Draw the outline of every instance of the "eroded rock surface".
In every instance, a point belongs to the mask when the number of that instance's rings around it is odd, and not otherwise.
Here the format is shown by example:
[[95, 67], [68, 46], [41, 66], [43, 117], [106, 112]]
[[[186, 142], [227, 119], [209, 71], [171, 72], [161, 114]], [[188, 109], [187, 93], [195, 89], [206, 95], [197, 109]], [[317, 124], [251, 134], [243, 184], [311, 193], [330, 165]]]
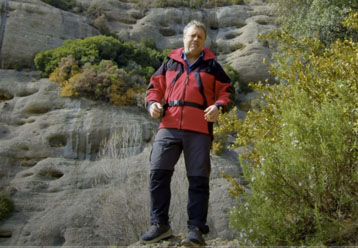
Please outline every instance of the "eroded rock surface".
[[[15, 203], [15, 213], [8, 219], [0, 223], [0, 245], [31, 246], [63, 245], [67, 246], [126, 245], [136, 242], [141, 234], [149, 227], [149, 195], [148, 188], [149, 166], [149, 157], [152, 139], [157, 129], [158, 122], [150, 118], [144, 110], [134, 107], [117, 107], [82, 99], [61, 98], [58, 85], [46, 79], [40, 79], [37, 72], [19, 72], [8, 70], [0, 70], [0, 184], [2, 189], [6, 190]], [[227, 192], [229, 183], [219, 175], [222, 170], [240, 179], [241, 172], [235, 152], [226, 152], [223, 157], [212, 156], [211, 193], [208, 222], [212, 231], [208, 238], [219, 237], [232, 240], [234, 233], [229, 229], [227, 213], [234, 202]], [[182, 157], [177, 165], [172, 184], [173, 197], [171, 211], [172, 227], [176, 233], [186, 233], [186, 215], [187, 185], [184, 162]]]
[[[127, 41], [134, 40], [139, 42], [143, 39], [153, 39], [158, 49], [174, 48], [182, 46], [182, 30], [189, 21], [195, 19], [200, 20], [208, 26], [208, 35], [206, 46], [213, 50], [222, 64], [229, 64], [240, 73], [243, 82], [248, 83], [260, 80], [271, 79], [267, 71], [267, 66], [261, 63], [265, 57], [269, 63], [270, 53], [267, 41], [259, 40], [257, 34], [272, 31], [275, 27], [270, 5], [259, 0], [253, 1], [249, 4], [207, 9], [177, 8], [148, 8], [129, 3], [109, 0], [79, 0], [84, 9], [96, 9], [98, 13], [103, 13], [102, 27], [105, 26], [109, 32], [116, 34], [120, 40]], [[58, 47], [67, 39], [83, 38], [101, 33], [94, 26], [99, 27], [94, 19], [89, 18], [86, 12], [76, 14], [58, 9], [44, 3], [40, 0], [2, 0], [5, 11], [1, 12], [3, 32], [0, 36], [2, 43], [0, 58], [0, 64], [2, 68], [27, 66], [32, 65], [35, 54], [40, 51]]]
[[[151, 142], [158, 125], [144, 110], [132, 107], [121, 108], [82, 99], [61, 98], [58, 85], [46, 79], [41, 79], [37, 72], [18, 72], [11, 70], [0, 70], [0, 185], [14, 200], [16, 212], [8, 219], [0, 223], [0, 245], [30, 246], [35, 245], [93, 246], [98, 245], [126, 245], [136, 242], [149, 225], [149, 204], [148, 183]], [[153, 39], [159, 49], [182, 47], [182, 31], [188, 20], [197, 19], [205, 23], [208, 28], [207, 46], [217, 54], [220, 63], [229, 64], [240, 73], [241, 79], [246, 82], [269, 79], [266, 65], [261, 64], [264, 57], [269, 61], [270, 53], [267, 41], [258, 40], [257, 34], [267, 32], [275, 28], [269, 5], [259, 0], [252, 1], [247, 5], [240, 5], [210, 9], [168, 8], [144, 8], [133, 4], [109, 0], [76, 0], [86, 8], [96, 5], [106, 16], [106, 27], [124, 41], [132, 40]], [[77, 14], [57, 9], [38, 0], [0, 0], [1, 9], [0, 28], [0, 67], [14, 67], [31, 66], [34, 55], [38, 52], [59, 46], [67, 39], [83, 38], [99, 34], [93, 23], [84, 13]], [[222, 170], [242, 181], [237, 153], [226, 151], [222, 157], [212, 156], [211, 194], [208, 221], [211, 231], [207, 238], [232, 239], [235, 235], [229, 228], [227, 213], [235, 203], [227, 192], [229, 183], [219, 175]], [[171, 211], [172, 226], [176, 234], [186, 233], [186, 216], [187, 184], [182, 157], [177, 165], [172, 184], [173, 193]], [[254, 92], [244, 98], [249, 100]]]
[[0, 62], [1, 68], [20, 68], [32, 65], [35, 54], [41, 51], [59, 47], [66, 39], [72, 39], [83, 38], [100, 34], [94, 27], [90, 26], [87, 18], [83, 16], [75, 14], [55, 8], [39, 0], [2, 0], [4, 11], [0, 12], [2, 21], [0, 25], [4, 31], [0, 35], [1, 47]]

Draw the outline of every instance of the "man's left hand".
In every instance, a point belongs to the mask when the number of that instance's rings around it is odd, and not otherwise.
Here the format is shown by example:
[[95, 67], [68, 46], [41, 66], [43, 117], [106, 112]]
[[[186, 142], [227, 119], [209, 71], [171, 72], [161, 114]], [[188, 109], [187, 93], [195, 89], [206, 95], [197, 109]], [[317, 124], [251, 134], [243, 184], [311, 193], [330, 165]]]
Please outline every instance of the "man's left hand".
[[210, 106], [204, 110], [204, 117], [206, 121], [210, 122], [214, 122], [218, 119], [219, 115], [219, 110], [217, 106], [216, 105], [212, 105]]

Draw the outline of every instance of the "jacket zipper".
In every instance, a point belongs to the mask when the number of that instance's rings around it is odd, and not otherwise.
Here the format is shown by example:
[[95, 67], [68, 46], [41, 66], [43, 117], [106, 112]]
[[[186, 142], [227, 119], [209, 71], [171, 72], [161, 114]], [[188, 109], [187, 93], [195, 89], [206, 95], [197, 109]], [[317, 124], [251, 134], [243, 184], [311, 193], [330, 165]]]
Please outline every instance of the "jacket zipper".
[[[187, 73], [187, 77], [185, 83], [184, 91], [183, 100], [185, 103], [186, 89], [188, 84], [189, 78], [189, 73]], [[180, 125], [180, 129], [182, 129], [183, 114], [184, 106], [182, 106], [181, 113]]]
[[168, 95], [166, 99], [166, 102], [169, 103], [169, 100], [173, 90], [174, 86], [174, 85], [178, 79], [180, 75], [181, 72], [179, 71], [174, 78], [174, 79], [171, 84]]

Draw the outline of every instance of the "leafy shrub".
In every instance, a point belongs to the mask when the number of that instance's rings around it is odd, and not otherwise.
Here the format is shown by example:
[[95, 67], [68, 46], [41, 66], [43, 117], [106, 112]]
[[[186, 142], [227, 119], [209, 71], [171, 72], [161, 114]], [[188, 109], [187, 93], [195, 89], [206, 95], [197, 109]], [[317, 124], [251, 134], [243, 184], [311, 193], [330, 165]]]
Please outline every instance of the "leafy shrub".
[[233, 109], [228, 112], [224, 113], [220, 113], [220, 115], [216, 125], [214, 127], [214, 137], [212, 149], [212, 152], [216, 155], [220, 156], [224, 150], [224, 149], [228, 147], [228, 139], [229, 135], [235, 137], [237, 128], [238, 128], [237, 115], [236, 116], [237, 111], [237, 107], [236, 105]]
[[[232, 111], [228, 113], [222, 114], [218, 121], [218, 125], [214, 125], [214, 131], [215, 137], [213, 143], [212, 149], [213, 153], [220, 156], [225, 148], [228, 146], [227, 141], [228, 135], [234, 134], [233, 132], [227, 133], [229, 132], [222, 131], [222, 128], [228, 125], [227, 121], [232, 119], [236, 115], [237, 109], [235, 106]], [[235, 91], [236, 96], [234, 105], [239, 107], [240, 102], [240, 98], [238, 97], [240, 94], [244, 94], [252, 91], [252, 89], [245, 83], [241, 81], [239, 73], [233, 68], [229, 65], [225, 65], [223, 68], [231, 80], [232, 84], [234, 85]]]
[[14, 210], [14, 206], [12, 200], [11, 200], [7, 198], [3, 195], [0, 195], [0, 221], [4, 219], [10, 215], [13, 211]]
[[76, 0], [41, 0], [44, 2], [57, 8], [68, 11], [69, 10], [73, 9], [77, 4], [76, 5]]
[[[274, 4], [275, 8], [274, 10], [277, 16], [278, 23], [291, 35], [297, 39], [312, 38], [317, 38], [324, 43], [325, 46], [329, 46], [333, 42], [338, 39], [347, 39], [352, 38], [357, 41], [358, 37], [358, 32], [351, 27], [341, 24], [347, 14], [353, 9], [358, 10], [358, 2], [354, 0], [307, 0], [303, 1], [289, 0], [268, 0]], [[288, 63], [295, 58], [291, 58], [289, 54], [286, 54], [286, 60], [282, 65], [280, 61], [275, 61], [271, 66], [277, 70], [284, 70]], [[284, 42], [280, 42], [277, 47], [279, 51], [283, 53], [287, 48], [284, 46], [294, 46], [298, 45]]]
[[119, 66], [126, 66], [133, 61], [144, 68], [149, 66], [157, 69], [162, 63], [166, 56], [166, 50], [162, 53], [157, 50], [149, 48], [135, 42], [125, 42], [121, 44], [119, 56], [115, 60]]
[[[234, 86], [236, 95], [248, 93], [252, 91], [251, 87], [247, 84], [241, 81], [243, 80], [240, 79], [240, 75], [234, 68], [227, 64], [227, 65], [224, 66], [224, 69], [226, 73], [229, 77]], [[239, 104], [239, 100], [238, 98], [234, 99], [236, 100], [235, 104], [237, 105]]]
[[243, 4], [248, 0], [204, 0], [155, 0], [141, 1], [134, 0], [130, 1], [125, 1], [135, 3], [140, 7], [154, 7], [159, 8], [172, 7], [176, 7], [176, 8], [180, 7], [201, 8], [210, 8], [226, 6], [234, 5], [239, 4]]
[[105, 15], [105, 13], [104, 9], [95, 2], [92, 2], [87, 9], [86, 14], [89, 17], [93, 19], [97, 18], [103, 15]]
[[145, 78], [139, 76], [134, 72], [132, 76], [124, 70], [119, 68], [113, 61], [107, 60], [103, 60], [97, 65], [86, 64], [80, 69], [78, 69], [77, 64], [70, 55], [69, 57], [62, 59], [58, 68], [50, 75], [50, 79], [61, 84], [61, 96], [68, 97], [84, 97], [95, 100], [109, 102], [115, 105], [139, 105], [144, 104], [135, 96], [144, 94], [146, 83]]
[[157, 50], [157, 47], [155, 42], [153, 38], [148, 39], [144, 37], [143, 38], [142, 36], [141, 41], [140, 43], [145, 47], [152, 49]]
[[[234, 193], [242, 195], [236, 207], [231, 210], [231, 226], [238, 231], [241, 243], [252, 245], [348, 245], [357, 244], [358, 220], [358, 173], [358, 59], [358, 43], [351, 39], [337, 40], [328, 47], [317, 38], [296, 39], [292, 34], [278, 31], [273, 37], [286, 48], [275, 56], [282, 66], [281, 70], [274, 67], [271, 72], [283, 81], [273, 86], [259, 84], [255, 88], [262, 92], [261, 98], [264, 103], [259, 108], [250, 110], [243, 121], [237, 120], [235, 115], [227, 116], [220, 130], [224, 132], [236, 132], [238, 136], [233, 147], [247, 147], [249, 152], [241, 155], [245, 176], [250, 185], [250, 190], [243, 194], [243, 188], [237, 188]], [[353, 24], [358, 22], [358, 14], [351, 14], [345, 24]], [[287, 61], [287, 54], [292, 59]]]
[[296, 38], [303, 37], [316, 37], [326, 44], [329, 44], [339, 38], [346, 38], [353, 37], [358, 38], [358, 34], [351, 29], [346, 27], [341, 24], [345, 17], [351, 10], [358, 10], [358, 2], [355, 0], [307, 0], [303, 1], [291, 0], [270, 0], [270, 2], [275, 3], [276, 8], [274, 12], [278, 14], [278, 22], [288, 29], [290, 33], [294, 35]]
[[80, 67], [87, 63], [99, 63], [102, 59], [115, 60], [119, 56], [121, 44], [120, 41], [112, 37], [102, 36], [94, 36], [85, 39], [69, 40], [65, 41], [62, 46], [54, 49], [45, 51], [38, 53], [35, 57], [35, 64], [38, 69], [43, 73], [43, 76], [47, 76], [54, 71], [61, 59], [70, 55], [72, 55], [75, 60], [78, 61]]
[[74, 59], [72, 55], [69, 55], [69, 56], [62, 58], [60, 62], [58, 67], [55, 70], [50, 76], [50, 80], [57, 82], [63, 82], [67, 80], [79, 72], [80, 69], [78, 65], [78, 62]]
[[35, 64], [44, 77], [50, 75], [50, 80], [60, 83], [62, 88], [61, 95], [71, 97], [87, 97], [91, 99], [109, 102], [118, 105], [142, 105], [147, 80], [151, 77], [154, 72], [161, 64], [169, 51], [162, 52], [145, 46], [147, 43], [153, 46], [152, 42], [143, 40], [142, 44], [138, 44], [134, 42], [121, 42], [113, 37], [101, 36], [95, 36], [84, 39], [65, 41], [63, 46], [50, 50], [41, 52], [35, 56]]
[[155, 68], [159, 67], [165, 57], [162, 53], [156, 50], [144, 47], [134, 42], [120, 42], [117, 38], [106, 36], [94, 36], [84, 39], [68, 40], [64, 42], [62, 46], [54, 49], [41, 52], [35, 56], [35, 66], [41, 71], [43, 76], [47, 76], [55, 70], [61, 59], [70, 55], [78, 62], [79, 67], [81, 67], [86, 63], [97, 64], [102, 60], [111, 60], [117, 63], [121, 67], [126, 66], [132, 62], [134, 62], [144, 67], [144, 68], [148, 66]]
[[93, 26], [99, 30], [101, 34], [108, 35], [111, 33], [107, 23], [108, 23], [107, 17], [104, 15], [102, 15], [98, 17], [93, 21]]
[[116, 35], [109, 30], [108, 24], [109, 18], [106, 14], [105, 10], [99, 5], [95, 2], [92, 2], [87, 9], [85, 14], [90, 20], [90, 24], [97, 29], [98, 29], [101, 34], [104, 35], [116, 37]]

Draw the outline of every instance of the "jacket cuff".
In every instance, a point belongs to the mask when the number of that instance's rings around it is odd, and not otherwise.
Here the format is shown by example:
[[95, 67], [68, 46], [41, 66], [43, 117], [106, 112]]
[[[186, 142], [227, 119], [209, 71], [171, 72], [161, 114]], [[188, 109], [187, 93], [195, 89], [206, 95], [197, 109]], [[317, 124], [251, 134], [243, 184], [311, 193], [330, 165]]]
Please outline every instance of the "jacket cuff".
[[146, 108], [148, 112], [150, 112], [150, 108], [152, 104], [156, 102], [157, 101], [149, 101]]
[[222, 104], [216, 102], [214, 105], [220, 110], [224, 107]]

